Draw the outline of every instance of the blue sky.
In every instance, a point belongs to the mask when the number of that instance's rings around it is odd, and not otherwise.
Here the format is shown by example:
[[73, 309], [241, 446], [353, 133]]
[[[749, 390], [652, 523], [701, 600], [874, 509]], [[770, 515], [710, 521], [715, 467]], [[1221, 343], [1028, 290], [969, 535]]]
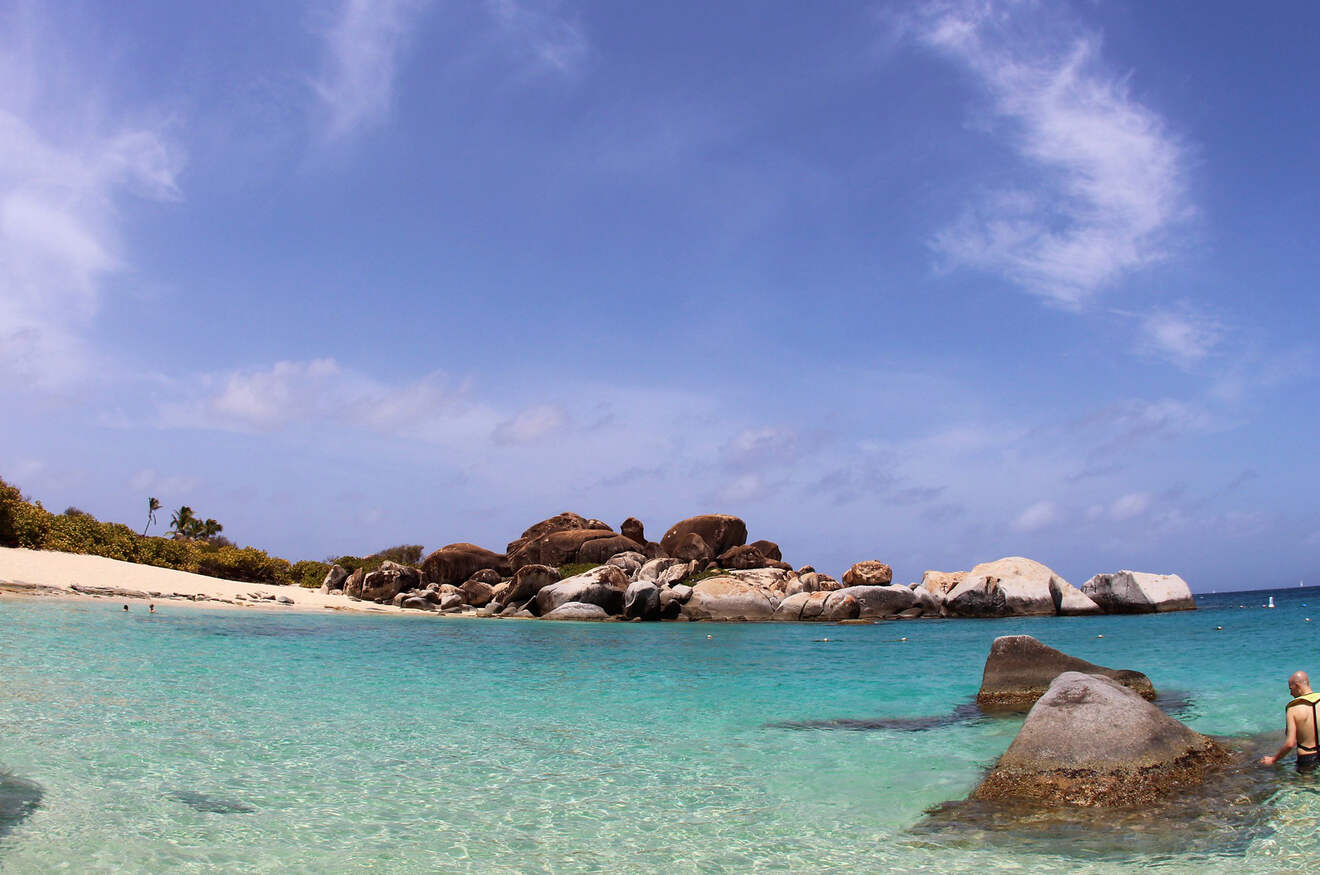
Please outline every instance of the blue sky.
[[568, 508], [616, 524], [636, 514], [655, 537], [676, 519], [699, 512], [735, 512], [793, 561], [837, 573], [861, 558], [889, 561], [902, 581], [1014, 553], [1042, 560], [1076, 583], [1117, 568], [1181, 572], [1198, 591], [1320, 581], [1315, 340], [1320, 116], [1314, 106], [1320, 9], [1297, 2], [1249, 16], [1232, 3], [760, 3], [628, 5], [544, 0], [336, 0], [298, 4], [0, 4], [0, 407], [0, 474], [56, 510], [73, 503], [101, 517], [141, 524], [148, 495], [222, 520], [230, 537], [295, 559], [368, 552], [397, 542], [502, 545], [532, 522]]

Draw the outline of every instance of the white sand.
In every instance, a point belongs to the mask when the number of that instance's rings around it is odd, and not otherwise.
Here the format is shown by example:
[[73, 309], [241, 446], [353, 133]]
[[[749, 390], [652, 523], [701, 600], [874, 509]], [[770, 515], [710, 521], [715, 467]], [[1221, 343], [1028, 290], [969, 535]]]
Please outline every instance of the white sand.
[[[323, 611], [329, 609], [381, 613], [402, 613], [401, 609], [347, 598], [297, 586], [277, 586], [229, 581], [196, 574], [87, 555], [0, 547], [0, 596], [24, 595], [108, 600], [145, 605], [145, 601], [122, 596], [91, 596], [73, 591], [73, 585], [101, 587], [162, 593], [151, 599], [158, 607], [185, 605], [210, 608], [233, 607]], [[256, 593], [292, 599], [292, 605], [266, 600], [254, 600], [249, 596]], [[174, 594], [207, 596], [209, 600], [199, 601], [170, 598]]]

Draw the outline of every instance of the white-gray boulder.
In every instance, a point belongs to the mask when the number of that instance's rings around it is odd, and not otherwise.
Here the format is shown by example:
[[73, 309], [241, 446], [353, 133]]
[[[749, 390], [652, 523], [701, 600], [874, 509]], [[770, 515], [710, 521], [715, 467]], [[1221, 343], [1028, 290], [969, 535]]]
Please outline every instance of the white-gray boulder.
[[1142, 613], [1195, 610], [1195, 601], [1187, 583], [1179, 575], [1144, 573], [1125, 570], [1114, 573], [1095, 575], [1083, 585], [1082, 591], [1107, 613]]
[[682, 610], [683, 615], [694, 620], [766, 620], [771, 619], [780, 601], [767, 590], [729, 575], [721, 575], [700, 581], [692, 589], [692, 593]]
[[950, 614], [966, 617], [985, 617], [1053, 615], [1057, 612], [1051, 589], [1051, 580], [1059, 576], [1045, 565], [1023, 557], [1007, 557], [975, 566], [961, 583], [948, 592], [945, 598], [945, 606]]
[[603, 620], [608, 618], [609, 614], [599, 605], [580, 602], [565, 602], [554, 609], [542, 615], [542, 619], [551, 620]]

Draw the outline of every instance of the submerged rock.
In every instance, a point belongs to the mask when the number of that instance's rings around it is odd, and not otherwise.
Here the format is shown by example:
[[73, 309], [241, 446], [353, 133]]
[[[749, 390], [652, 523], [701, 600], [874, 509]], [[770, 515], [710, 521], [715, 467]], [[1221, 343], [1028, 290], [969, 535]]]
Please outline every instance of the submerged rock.
[[35, 783], [0, 770], [0, 838], [2, 838], [35, 812], [40, 807], [44, 794], [42, 788]]
[[1148, 676], [1136, 671], [1112, 669], [1094, 664], [1045, 645], [1032, 636], [1013, 635], [995, 638], [984, 668], [981, 687], [977, 695], [977, 704], [989, 710], [1026, 710], [1040, 698], [1059, 675], [1069, 671], [1103, 676], [1122, 684], [1149, 701], [1155, 699], [1155, 690]]
[[1213, 739], [1189, 729], [1129, 689], [1107, 678], [1070, 671], [1060, 674], [1032, 708], [1016, 738], [972, 796], [983, 801], [1011, 801], [1042, 806], [1106, 806], [1147, 804], [1204, 781], [1209, 774], [1229, 764], [1232, 754]]
[[1083, 584], [1082, 591], [1105, 611], [1111, 613], [1142, 613], [1195, 610], [1196, 605], [1188, 584], [1177, 574], [1157, 574], [1136, 572], [1124, 570], [1114, 573], [1096, 575]]

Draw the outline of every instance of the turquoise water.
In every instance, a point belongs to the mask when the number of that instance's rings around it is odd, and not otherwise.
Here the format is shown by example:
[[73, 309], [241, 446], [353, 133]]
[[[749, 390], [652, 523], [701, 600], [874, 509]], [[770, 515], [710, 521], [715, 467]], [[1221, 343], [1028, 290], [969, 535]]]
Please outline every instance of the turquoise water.
[[1263, 823], [1178, 852], [1130, 842], [1099, 856], [1065, 838], [984, 840], [920, 830], [927, 808], [965, 796], [1015, 734], [1020, 718], [958, 720], [918, 731], [801, 729], [792, 725], [831, 720], [879, 721], [946, 715], [973, 698], [992, 638], [1022, 632], [1102, 665], [1144, 670], [1188, 723], [1202, 732], [1238, 736], [1280, 731], [1287, 675], [1298, 667], [1319, 670], [1320, 595], [1308, 624], [1307, 591], [1275, 591], [1277, 610], [1260, 610], [1265, 593], [1201, 597], [1199, 612], [1152, 616], [982, 621], [914, 621], [863, 626], [740, 624], [584, 624], [399, 617], [220, 612], [164, 606], [155, 617], [109, 604], [0, 599], [0, 769], [40, 787], [40, 800], [26, 817], [0, 815], [0, 871], [91, 871], [637, 871], [1028, 870], [1117, 871], [1148, 867], [1243, 872], [1308, 868], [1320, 857], [1320, 787], [1280, 771], [1264, 771], [1272, 797]]

